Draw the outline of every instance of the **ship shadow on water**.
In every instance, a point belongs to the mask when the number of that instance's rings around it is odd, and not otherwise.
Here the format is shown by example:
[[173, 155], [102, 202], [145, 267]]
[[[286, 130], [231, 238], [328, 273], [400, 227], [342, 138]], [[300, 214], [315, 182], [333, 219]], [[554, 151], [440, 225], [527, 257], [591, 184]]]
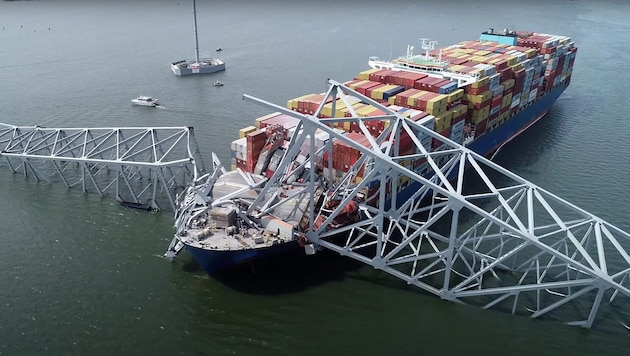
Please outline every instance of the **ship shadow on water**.
[[[299, 248], [294, 250], [267, 258], [244, 263], [213, 275], [212, 278], [237, 291], [250, 294], [273, 295], [299, 292], [326, 283], [343, 280], [365, 265], [363, 263], [342, 256], [332, 251], [322, 250], [311, 256], [305, 255], [304, 250]], [[194, 267], [189, 265], [184, 268], [191, 268], [201, 269], [193, 259]]]

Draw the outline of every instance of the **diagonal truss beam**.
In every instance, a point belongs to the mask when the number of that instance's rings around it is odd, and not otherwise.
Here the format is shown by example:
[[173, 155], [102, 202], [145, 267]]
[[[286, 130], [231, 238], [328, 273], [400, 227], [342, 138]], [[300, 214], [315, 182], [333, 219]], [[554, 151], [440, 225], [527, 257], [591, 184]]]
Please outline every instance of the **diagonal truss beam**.
[[[308, 192], [314, 192], [324, 179], [327, 190], [323, 203], [335, 199], [341, 201], [335, 209], [317, 208], [311, 200], [305, 234], [309, 242], [361, 261], [444, 299], [530, 314], [534, 318], [545, 316], [560, 319], [575, 318], [575, 308], [579, 315], [570, 324], [591, 327], [605, 297], [611, 303], [620, 295], [630, 297], [630, 257], [626, 250], [630, 245], [630, 234], [505, 169], [476, 153], [434, 132], [428, 124], [429, 118], [416, 122], [361, 94], [336, 81], [329, 80], [329, 88], [314, 115], [301, 114], [248, 95], [244, 98], [299, 119], [300, 123], [282, 160], [274, 174], [259, 191], [261, 197], [280, 188], [292, 173], [297, 155], [305, 151], [299, 147], [322, 131], [330, 135], [329, 143], [319, 149], [310, 144], [306, 164], [323, 169], [320, 175], [311, 170]], [[330, 101], [350, 107], [356, 99], [379, 109], [385, 114], [377, 117], [360, 117], [350, 108], [351, 117], [335, 118], [319, 118], [325, 103]], [[340, 142], [360, 152], [360, 157], [343, 175], [333, 178], [330, 165], [334, 142]], [[368, 145], [358, 142], [333, 127], [336, 123], [353, 122], [362, 134], [368, 134]], [[337, 225], [349, 201], [358, 201], [362, 220]], [[375, 138], [370, 135], [365, 125], [374, 120], [387, 121], [386, 129]], [[261, 198], [248, 209], [259, 216], [273, 211]], [[402, 153], [398, 140], [405, 134], [411, 137], [413, 148]], [[272, 208], [293, 202], [287, 199], [275, 203]], [[426, 142], [439, 141], [441, 145], [436, 148]]]

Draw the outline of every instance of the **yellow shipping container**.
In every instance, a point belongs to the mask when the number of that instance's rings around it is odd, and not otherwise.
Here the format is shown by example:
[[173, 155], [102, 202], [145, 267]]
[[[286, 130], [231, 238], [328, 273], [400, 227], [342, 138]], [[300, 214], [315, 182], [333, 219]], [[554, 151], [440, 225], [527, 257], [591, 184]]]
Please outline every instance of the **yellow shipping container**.
[[409, 97], [407, 101], [407, 106], [411, 106], [410, 107], [414, 105], [415, 98], [418, 98], [429, 93], [430, 92], [424, 91], [422, 91]]
[[494, 57], [487, 61], [486, 63], [492, 65], [497, 65], [495, 64], [503, 60], [502, 56], [498, 56], [500, 57]]
[[298, 102], [302, 100], [317, 94], [307, 94], [297, 98], [291, 99], [287, 101], [287, 108], [290, 109], [294, 110], [297, 109], [298, 105]]
[[446, 111], [439, 114], [435, 115], [435, 131], [437, 132], [441, 132], [447, 129], [451, 126], [452, 114], [452, 112], [448, 111]]
[[256, 130], [257, 128], [254, 126], [249, 126], [239, 130], [239, 138], [243, 138], [247, 136], [247, 134]]
[[390, 96], [388, 99], [388, 103], [389, 105], [393, 105], [395, 104], [396, 96]]
[[[262, 116], [256, 119], [255, 120], [254, 127], [255, 125], [256, 129], [260, 129], [260, 123], [272, 117], [274, 117], [280, 114], [280, 112], [275, 112], [270, 114]], [[305, 95], [304, 97], [308, 96], [309, 95]], [[301, 96], [300, 98], [302, 98]]]
[[447, 96], [443, 94], [441, 94], [437, 96], [428, 100], [427, 103], [427, 109], [440, 106], [444, 106], [448, 105]]
[[518, 63], [518, 58], [515, 56], [508, 56], [506, 57], [508, 64], [508, 66], [512, 66]]
[[369, 78], [370, 74], [371, 74], [379, 70], [380, 69], [368, 69], [370, 70], [363, 71], [359, 73], [358, 78], [358, 79], [363, 80], [369, 80]]
[[358, 116], [363, 117], [365, 117], [370, 113], [376, 110], [376, 108], [370, 105], [365, 104], [367, 105], [356, 110], [355, 110]]
[[374, 99], [383, 100], [383, 94], [387, 91], [398, 87], [397, 85], [393, 85], [389, 84], [380, 87], [373, 91], [372, 93], [376, 92], [379, 97]]
[[402, 176], [398, 179], [398, 185], [401, 186], [408, 182], [409, 180], [409, 176], [404, 175]]
[[515, 71], [522, 69], [522, 65], [521, 63], [517, 63], [517, 64], [511, 66], [512, 70]]
[[531, 58], [535, 56], [536, 54], [536, 49], [532, 48], [528, 49], [523, 52], [526, 54], [527, 58]]
[[476, 55], [472, 57], [468, 60], [475, 62], [481, 63], [485, 61], [486, 59], [485, 57], [481, 56], [476, 56]]
[[[360, 102], [358, 103], [352, 104], [351, 108], [355, 110], [355, 113], [360, 109], [363, 107], [367, 106], [367, 104], [361, 103]], [[350, 109], [347, 107], [345, 107], [340, 110], [344, 115], [350, 113]]]
[[459, 58], [466, 58], [470, 57], [470, 54], [465, 52], [460, 52], [455, 55], [452, 55], [452, 57]]
[[451, 103], [462, 98], [463, 98], [464, 92], [464, 90], [460, 88], [448, 94], [446, 94], [447, 98], [447, 103]]
[[515, 81], [515, 79], [509, 79], [505, 81], [501, 84], [504, 86], [504, 91], [507, 90], [508, 90], [513, 87], [514, 87]]
[[472, 54], [475, 54], [473, 55], [480, 56], [485, 56], [493, 52], [486, 50], [478, 50]]
[[324, 105], [322, 109], [321, 114], [328, 117], [343, 117], [343, 113], [342, 110], [346, 107], [345, 103], [342, 100], [338, 99], [336, 101], [334, 116], [332, 110], [333, 102], [330, 102]]
[[453, 117], [458, 117], [463, 114], [467, 112], [468, 108], [467, 105], [463, 104], [461, 104], [454, 106], [450, 111], [453, 115]]
[[489, 114], [490, 108], [491, 107], [487, 106], [482, 109], [473, 109], [471, 114], [472, 122], [477, 123], [478, 123], [488, 118]]
[[377, 100], [382, 100], [383, 98], [383, 93], [388, 90], [392, 89], [396, 87], [395, 85], [384, 85], [374, 89], [372, 89], [370, 98]]
[[471, 94], [465, 94], [465, 97], [468, 101], [476, 104], [480, 104], [492, 98], [492, 91], [488, 90], [480, 94], [475, 95]]
[[470, 54], [476, 51], [476, 49], [468, 48], [462, 48], [462, 51], [465, 53]]
[[508, 118], [510, 114], [510, 111], [508, 110], [502, 113], [500, 113], [499, 117], [499, 121], [502, 122]]
[[[473, 88], [478, 88], [483, 86], [487, 84], [489, 84], [489, 77], [485, 76], [484, 76], [477, 81], [469, 85]], [[482, 70], [477, 68], [475, 72], [480, 73], [481, 71]]]
[[512, 98], [513, 94], [511, 93], [507, 93], [509, 94], [504, 94], [502, 101], [501, 108], [506, 108], [504, 107], [510, 106], [511, 102], [512, 102]]
[[356, 90], [356, 86], [357, 87], [364, 84], [369, 82], [369, 80], [361, 80], [353, 84], [349, 85], [350, 88], [354, 90]]
[[451, 65], [448, 69], [454, 72], [457, 72], [468, 67], [461, 65]]
[[438, 115], [443, 113], [447, 111], [447, 105], [443, 105], [441, 106], [434, 106], [426, 109], [426, 112], [432, 115]]

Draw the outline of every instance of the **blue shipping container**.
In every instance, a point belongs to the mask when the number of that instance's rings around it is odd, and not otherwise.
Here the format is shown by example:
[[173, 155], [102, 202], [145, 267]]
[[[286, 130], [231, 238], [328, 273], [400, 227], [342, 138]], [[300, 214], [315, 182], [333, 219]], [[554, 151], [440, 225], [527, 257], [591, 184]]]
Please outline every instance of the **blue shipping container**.
[[457, 89], [457, 84], [458, 83], [452, 82], [449, 83], [444, 85], [439, 88], [438, 92], [441, 94], [447, 94], [452, 92]]

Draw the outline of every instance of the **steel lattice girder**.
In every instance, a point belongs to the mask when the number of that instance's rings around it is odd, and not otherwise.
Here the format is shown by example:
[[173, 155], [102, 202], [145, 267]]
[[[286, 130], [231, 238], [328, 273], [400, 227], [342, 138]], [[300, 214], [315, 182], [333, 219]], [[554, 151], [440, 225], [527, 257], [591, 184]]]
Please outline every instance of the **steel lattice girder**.
[[[20, 172], [27, 176], [50, 182], [58, 178], [68, 187], [81, 186], [82, 191], [99, 193], [102, 197], [109, 192], [113, 192], [118, 200], [122, 200], [150, 204], [153, 209], [160, 210], [164, 204], [174, 210], [174, 195], [188, 183], [203, 173], [204, 169], [192, 128], [185, 127], [123, 128], [57, 128], [25, 127], [2, 125], [0, 129], [0, 154], [14, 173]], [[163, 199], [168, 202], [159, 203]]]
[[[630, 245], [629, 234], [505, 169], [487, 159], [335, 81], [329, 80], [330, 87], [314, 115], [301, 114], [250, 96], [243, 97], [301, 120], [279, 166], [260, 193], [259, 198], [271, 191], [281, 191], [282, 184], [302, 166], [332, 166], [332, 141], [337, 140], [360, 151], [362, 155], [335, 184], [329, 184], [327, 199], [343, 199], [333, 212], [315, 211], [315, 204], [311, 198], [309, 226], [306, 236], [310, 242], [363, 262], [447, 300], [470, 303], [508, 310], [514, 313], [530, 312], [532, 318], [547, 316], [563, 320], [575, 319], [574, 308], [580, 311], [579, 320], [568, 323], [590, 328], [605, 296], [613, 312], [623, 314], [611, 303], [619, 294], [630, 297], [630, 257], [624, 248]], [[366, 186], [379, 181], [379, 189], [364, 200], [380, 197], [378, 205], [360, 204], [364, 219], [343, 227], [330, 227], [349, 201], [366, 192]], [[348, 109], [352, 117], [325, 119], [317, 118], [328, 98], [339, 99]], [[367, 147], [332, 128], [334, 123], [355, 122], [371, 143]], [[383, 111], [385, 115], [377, 117], [357, 117], [347, 96], [352, 96]], [[280, 204], [295, 204], [295, 197], [288, 197], [271, 206], [261, 198], [248, 209], [251, 214], [270, 212]], [[398, 139], [403, 131], [410, 135], [415, 146], [413, 153], [404, 155], [399, 154]], [[365, 125], [372, 120], [385, 120], [390, 123], [378, 137], [372, 138]], [[316, 152], [313, 139], [318, 130], [328, 133], [332, 140]], [[426, 136], [442, 141], [441, 150], [432, 152], [419, 139]], [[418, 173], [408, 166], [409, 159], [426, 159], [426, 170]], [[308, 193], [312, 197], [321, 181], [311, 168]], [[309, 159], [299, 166], [294, 162], [307, 142]], [[388, 203], [387, 189], [392, 192], [407, 191], [408, 197], [400, 202], [393, 193]], [[363, 181], [356, 183], [361, 166], [364, 170]], [[324, 169], [322, 175], [332, 182], [333, 176]], [[316, 229], [315, 224], [318, 218], [325, 221]]]

